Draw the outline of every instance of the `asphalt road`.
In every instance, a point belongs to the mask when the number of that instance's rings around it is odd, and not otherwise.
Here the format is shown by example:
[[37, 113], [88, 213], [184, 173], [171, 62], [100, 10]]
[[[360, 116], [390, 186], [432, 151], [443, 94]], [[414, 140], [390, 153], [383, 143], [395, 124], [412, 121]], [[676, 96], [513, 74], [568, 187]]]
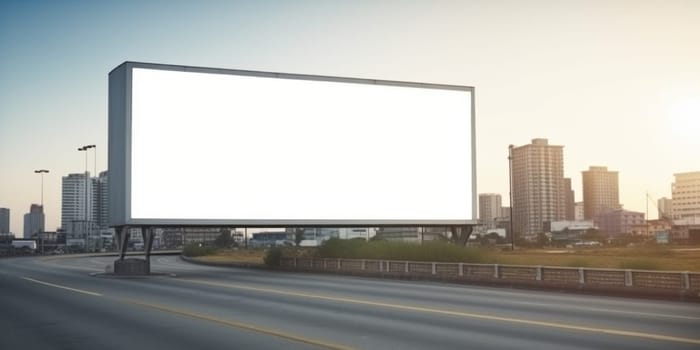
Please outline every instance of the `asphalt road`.
[[174, 256], [154, 256], [152, 270], [160, 275], [137, 278], [113, 278], [96, 275], [116, 258], [112, 257], [0, 258], [0, 349], [279, 349], [316, 348], [423, 349], [700, 349], [700, 304], [593, 296], [420, 282], [412, 282], [341, 276], [275, 272], [261, 270], [212, 267], [190, 264]]

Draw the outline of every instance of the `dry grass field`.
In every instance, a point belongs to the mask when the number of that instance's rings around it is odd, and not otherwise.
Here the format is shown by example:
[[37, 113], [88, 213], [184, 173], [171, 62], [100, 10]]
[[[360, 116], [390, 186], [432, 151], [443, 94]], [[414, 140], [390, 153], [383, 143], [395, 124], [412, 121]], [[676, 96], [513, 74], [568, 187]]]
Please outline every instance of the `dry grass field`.
[[610, 248], [549, 249], [534, 249], [498, 252], [490, 254], [489, 259], [491, 263], [519, 265], [534, 265], [580, 267], [655, 270], [680, 271], [693, 271], [700, 272], [700, 247], [683, 246], [669, 247], [652, 246], [648, 247], [640, 247]]
[[[454, 261], [511, 265], [529, 265], [629, 269], [680, 271], [691, 271], [700, 272], [700, 246], [641, 246], [639, 247], [611, 248], [541, 249], [517, 249], [513, 251], [503, 251], [485, 248], [467, 248], [472, 250], [476, 249], [478, 253], [464, 256], [478, 256], [478, 261], [471, 261], [467, 258], [462, 259], [458, 254], [447, 260]], [[221, 250], [211, 255], [196, 257], [197, 260], [214, 263], [236, 263], [263, 264], [265, 250]], [[414, 251], [409, 258], [403, 259], [395, 254], [401, 251], [401, 247], [393, 247], [389, 259], [402, 260], [429, 260], [434, 254], [426, 255], [426, 259], [421, 259], [420, 254], [416, 255]], [[301, 256], [316, 255], [313, 249], [304, 248], [302, 252], [295, 252], [293, 248], [285, 250], [285, 255], [296, 255]], [[342, 250], [332, 256], [344, 255]], [[355, 253], [348, 258], [360, 258]], [[368, 258], [375, 258], [376, 255]], [[452, 246], [450, 250], [456, 248]]]

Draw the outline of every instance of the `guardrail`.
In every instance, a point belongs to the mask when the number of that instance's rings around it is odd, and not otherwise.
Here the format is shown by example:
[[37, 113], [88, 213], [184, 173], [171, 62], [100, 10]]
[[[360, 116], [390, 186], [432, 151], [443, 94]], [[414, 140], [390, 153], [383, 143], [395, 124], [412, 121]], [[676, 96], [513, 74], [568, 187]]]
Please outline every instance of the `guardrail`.
[[663, 294], [700, 299], [700, 273], [659, 271], [561, 267], [458, 263], [357, 259], [291, 258], [281, 258], [280, 265], [281, 269], [352, 274], [373, 275], [377, 276], [451, 281], [505, 283], [515, 285], [554, 286], [567, 289], [589, 289], [598, 290], [640, 292], [651, 294]]

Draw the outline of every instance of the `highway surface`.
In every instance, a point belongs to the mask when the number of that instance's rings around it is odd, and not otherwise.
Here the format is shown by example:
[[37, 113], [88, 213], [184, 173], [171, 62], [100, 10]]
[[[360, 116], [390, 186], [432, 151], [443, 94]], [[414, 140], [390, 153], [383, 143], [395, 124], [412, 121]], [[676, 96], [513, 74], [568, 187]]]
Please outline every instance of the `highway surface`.
[[201, 266], [188, 263], [175, 256], [154, 256], [152, 268], [159, 275], [139, 278], [117, 278], [95, 275], [111, 264], [115, 257], [62, 257], [0, 258], [0, 349], [295, 349], [299, 348], [420, 349], [700, 349], [700, 304], [580, 295], [423, 282], [412, 282], [354, 277]]

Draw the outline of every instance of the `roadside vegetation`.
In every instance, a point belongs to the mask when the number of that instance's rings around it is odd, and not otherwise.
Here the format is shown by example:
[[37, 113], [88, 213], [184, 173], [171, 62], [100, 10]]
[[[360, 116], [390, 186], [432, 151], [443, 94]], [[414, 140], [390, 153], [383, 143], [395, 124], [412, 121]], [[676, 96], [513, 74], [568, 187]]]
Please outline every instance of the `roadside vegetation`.
[[441, 241], [428, 242], [421, 244], [385, 241], [367, 241], [363, 239], [342, 240], [338, 239], [330, 239], [318, 248], [314, 255], [319, 258], [375, 259], [421, 261], [482, 263], [486, 261], [486, 250], [478, 248], [464, 247]]
[[484, 246], [472, 247], [462, 247], [442, 241], [428, 242], [422, 244], [384, 241], [347, 240], [331, 239], [319, 247], [287, 247], [263, 249], [218, 248], [204, 247], [194, 243], [185, 247], [183, 254], [201, 261], [216, 263], [230, 263], [263, 264], [273, 267], [278, 266], [281, 259], [287, 257], [337, 258], [360, 259], [377, 259], [411, 261], [457, 262], [513, 265], [531, 265], [600, 268], [683, 271], [700, 271], [700, 247], [692, 246], [669, 246], [649, 245], [630, 247], [546, 248], [517, 248], [514, 252], [508, 249]]

